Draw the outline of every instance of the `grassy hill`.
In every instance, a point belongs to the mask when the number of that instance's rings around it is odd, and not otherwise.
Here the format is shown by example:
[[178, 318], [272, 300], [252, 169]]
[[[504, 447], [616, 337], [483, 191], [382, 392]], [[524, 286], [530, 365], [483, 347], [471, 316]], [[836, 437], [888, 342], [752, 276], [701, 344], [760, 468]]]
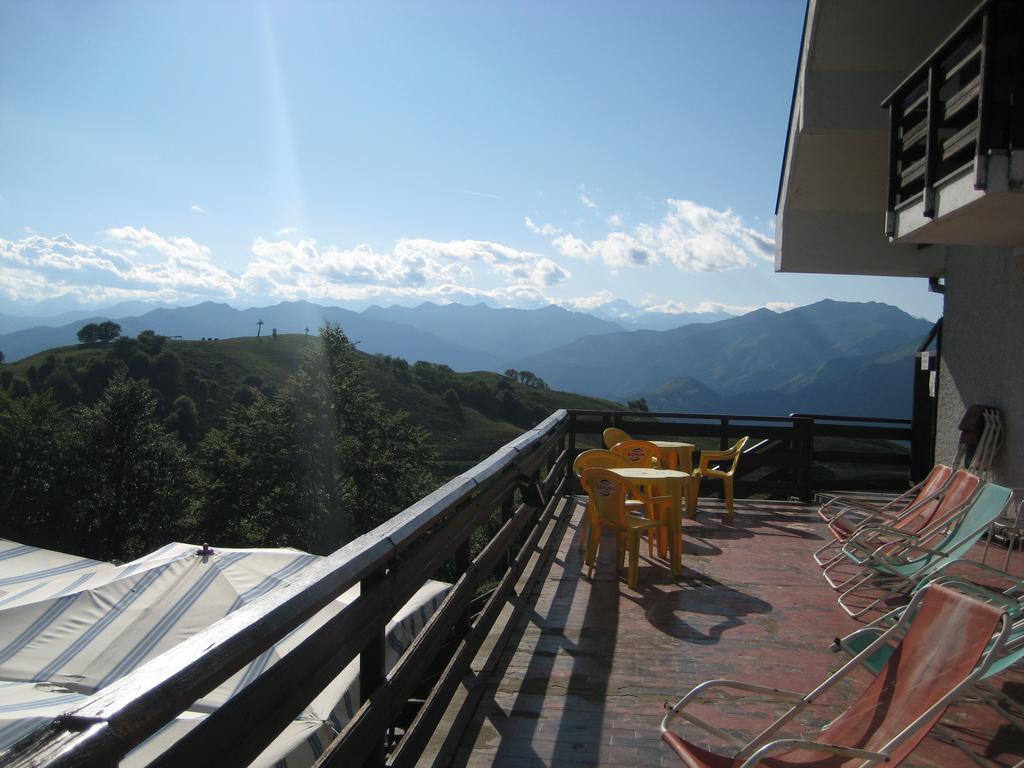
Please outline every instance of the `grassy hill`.
[[[492, 372], [457, 373], [446, 366], [418, 363], [411, 365], [402, 360], [388, 356], [360, 354], [370, 384], [386, 407], [408, 411], [412, 421], [427, 430], [440, 461], [439, 474], [448, 477], [465, 470], [558, 408], [622, 409], [621, 405], [597, 398], [527, 386]], [[203, 431], [218, 424], [246, 379], [258, 376], [259, 388], [269, 391], [279, 388], [297, 369], [308, 344], [316, 343], [315, 337], [298, 334], [259, 338], [248, 337], [210, 341], [167, 341], [162, 349], [180, 357], [183, 376], [193, 371], [202, 379], [213, 384], [203, 414]], [[102, 365], [112, 353], [110, 345], [79, 345], [48, 350], [3, 367], [16, 377], [29, 380], [29, 370], [44, 370], [50, 357], [72, 369], [85, 370], [91, 365]]]

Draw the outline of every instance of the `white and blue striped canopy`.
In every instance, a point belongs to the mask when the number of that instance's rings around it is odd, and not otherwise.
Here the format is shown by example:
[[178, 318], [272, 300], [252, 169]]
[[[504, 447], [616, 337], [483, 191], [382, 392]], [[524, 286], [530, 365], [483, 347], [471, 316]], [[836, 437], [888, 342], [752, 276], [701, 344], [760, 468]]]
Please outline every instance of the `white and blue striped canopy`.
[[[218, 549], [203, 555], [195, 545], [175, 543], [120, 567], [0, 540], [0, 752], [30, 730], [277, 586], [293, 580], [321, 558], [291, 549]], [[254, 765], [307, 765], [353, 715], [359, 699], [357, 660], [341, 673]], [[143, 765], [255, 678], [358, 595], [358, 585], [194, 705], [174, 723], [130, 755], [126, 765]], [[436, 609], [450, 585], [430, 581], [396, 615], [388, 627], [388, 664], [394, 663]]]

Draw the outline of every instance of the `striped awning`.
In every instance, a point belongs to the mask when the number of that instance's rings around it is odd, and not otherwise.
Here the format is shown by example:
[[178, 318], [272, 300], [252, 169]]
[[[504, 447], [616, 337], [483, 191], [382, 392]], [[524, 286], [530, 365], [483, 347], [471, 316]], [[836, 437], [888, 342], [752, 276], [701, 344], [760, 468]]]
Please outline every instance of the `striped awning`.
[[[292, 549], [218, 549], [205, 554], [195, 545], [175, 543], [120, 567], [0, 540], [0, 752], [38, 725], [276, 587], [300, 576], [321, 558]], [[359, 700], [357, 659], [334, 680], [254, 765], [308, 765], [327, 741], [353, 716]], [[254, 679], [359, 595], [358, 585], [209, 694], [193, 704], [190, 710], [129, 756], [128, 765], [143, 765]], [[432, 614], [451, 585], [429, 581], [396, 615], [387, 629], [388, 665], [393, 664]]]

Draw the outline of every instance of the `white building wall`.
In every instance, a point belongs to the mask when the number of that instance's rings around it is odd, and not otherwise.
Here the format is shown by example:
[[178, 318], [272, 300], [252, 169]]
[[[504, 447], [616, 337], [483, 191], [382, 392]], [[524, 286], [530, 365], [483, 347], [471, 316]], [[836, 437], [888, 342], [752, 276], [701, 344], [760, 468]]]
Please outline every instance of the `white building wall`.
[[946, 261], [946, 285], [938, 408], [936, 460], [949, 464], [954, 458], [959, 438], [958, 424], [965, 407], [974, 404], [991, 404], [1002, 409], [1006, 429], [1005, 442], [994, 466], [994, 480], [1011, 487], [1024, 487], [1024, 249], [966, 248], [947, 248]]

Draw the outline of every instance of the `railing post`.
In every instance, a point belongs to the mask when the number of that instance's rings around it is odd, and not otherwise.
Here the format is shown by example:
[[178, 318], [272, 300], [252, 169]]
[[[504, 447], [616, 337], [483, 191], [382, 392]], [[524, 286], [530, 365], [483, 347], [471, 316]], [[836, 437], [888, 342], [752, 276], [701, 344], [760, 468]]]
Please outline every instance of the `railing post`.
[[934, 445], [935, 405], [933, 386], [937, 360], [935, 353], [926, 350], [918, 352], [914, 359], [915, 365], [913, 380], [912, 413], [911, 465], [911, 482], [916, 483], [924, 479], [933, 463]]
[[[501, 504], [501, 517], [503, 526], [509, 522], [514, 517], [515, 507], [515, 494], [513, 490], [507, 494]], [[510, 546], [504, 557], [504, 563], [500, 570], [502, 576], [512, 566], [515, 558], [514, 548]]]
[[810, 502], [813, 497], [813, 474], [814, 422], [812, 418], [804, 417], [798, 417], [793, 420], [799, 454], [798, 475], [797, 480], [800, 491], [800, 499], [805, 502]]
[[720, 418], [720, 450], [725, 451], [728, 447], [728, 429], [730, 422], [728, 415]]
[[[455, 563], [457, 578], [461, 578], [468, 572], [471, 561], [470, 541], [468, 540], [462, 544], [456, 549], [455, 556]], [[457, 637], [461, 639], [467, 636], [469, 632], [471, 624], [470, 606], [468, 602], [466, 607], [459, 616], [455, 624], [455, 632]]]
[[566, 471], [567, 487], [575, 489], [573, 482], [573, 464], [577, 456], [576, 449], [576, 413], [570, 412], [567, 435], [568, 441]]
[[[384, 681], [386, 676], [386, 624], [382, 621], [380, 628], [359, 654], [359, 682], [360, 704], [364, 704]], [[386, 727], [370, 735], [374, 742], [374, 746], [367, 759], [365, 765], [374, 766], [383, 766], [386, 758], [386, 735], [387, 731]], [[383, 567], [367, 575], [361, 582], [361, 594], [365, 595], [387, 579], [387, 569]]]
[[941, 116], [941, 109], [939, 103], [939, 74], [937, 66], [933, 62], [928, 69], [928, 76], [926, 106], [926, 132], [925, 165], [923, 197], [923, 215], [929, 219], [935, 216], [935, 186], [937, 171], [937, 166], [940, 149], [938, 143], [938, 123]]
[[900, 184], [898, 178], [898, 171], [899, 143], [897, 120], [897, 99], [893, 99], [888, 105], [889, 133], [888, 158], [888, 181], [887, 204], [884, 223], [884, 234], [890, 238], [894, 238], [896, 234], [896, 217], [895, 212], [897, 200], [897, 195]]
[[981, 16], [981, 47], [979, 69], [978, 113], [975, 146], [974, 171], [975, 175], [974, 188], [982, 191], [987, 185], [987, 164], [988, 136], [990, 113], [990, 100], [986, 94], [990, 78], [990, 65], [993, 55], [993, 33], [994, 27], [991, 10], [986, 10]]

